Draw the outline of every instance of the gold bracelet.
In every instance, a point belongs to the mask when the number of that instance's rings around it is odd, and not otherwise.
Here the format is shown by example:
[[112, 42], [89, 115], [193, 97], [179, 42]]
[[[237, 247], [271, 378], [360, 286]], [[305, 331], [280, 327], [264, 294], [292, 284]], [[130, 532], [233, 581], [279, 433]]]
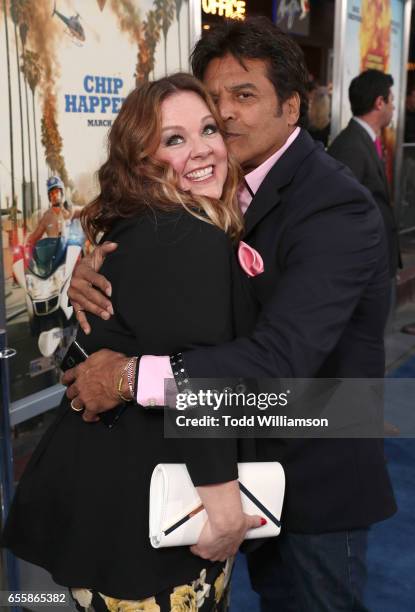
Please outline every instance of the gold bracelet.
[[124, 402], [131, 402], [133, 398], [125, 398], [122, 394], [121, 390], [122, 391], [124, 375], [127, 370], [129, 363], [130, 359], [124, 367], [123, 368], [120, 377], [117, 388], [117, 393], [120, 399]]
[[136, 371], [137, 369], [138, 357], [134, 356], [129, 361], [127, 365], [127, 380], [130, 393], [132, 398], [135, 398], [136, 395], [135, 390]]

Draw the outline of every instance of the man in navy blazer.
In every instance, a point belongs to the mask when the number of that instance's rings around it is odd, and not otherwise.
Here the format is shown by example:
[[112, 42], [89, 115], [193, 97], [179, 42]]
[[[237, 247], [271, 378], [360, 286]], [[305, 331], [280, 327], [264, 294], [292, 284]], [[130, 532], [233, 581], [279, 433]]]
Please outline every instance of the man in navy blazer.
[[[246, 173], [240, 203], [246, 219], [245, 241], [258, 250], [264, 261], [264, 273], [251, 280], [262, 310], [252, 335], [218, 346], [195, 348], [183, 353], [186, 370], [193, 377], [308, 377], [382, 378], [384, 371], [383, 331], [388, 309], [388, 259], [384, 228], [378, 208], [369, 195], [340, 163], [333, 159], [301, 128], [307, 112], [307, 73], [301, 52], [296, 43], [263, 18], [218, 26], [198, 43], [193, 54], [193, 72], [206, 83], [224, 119], [228, 144]], [[249, 555], [251, 581], [261, 598], [261, 611], [364, 610], [363, 594], [368, 526], [392, 515], [396, 508], [380, 441], [355, 439], [332, 440], [270, 439], [260, 443], [263, 459], [280, 460], [287, 474], [287, 487], [283, 518], [284, 532]], [[111, 378], [124, 362], [119, 355], [92, 355], [87, 365], [67, 374], [68, 394], [93, 412], [101, 401], [118, 403], [110, 384], [104, 394], [93, 381]], [[83, 308], [108, 318], [112, 306], [89, 283], [106, 290], [109, 284], [85, 263], [77, 271], [69, 294], [76, 309]], [[137, 395], [140, 404], [164, 403], [157, 395], [169, 366], [168, 356], [159, 357], [159, 374], [145, 355], [140, 361]], [[154, 381], [150, 394], [145, 397], [141, 381]], [[94, 255], [97, 262], [114, 247], [110, 246]], [[84, 312], [77, 315], [86, 328]], [[208, 548], [197, 552], [209, 558]]]

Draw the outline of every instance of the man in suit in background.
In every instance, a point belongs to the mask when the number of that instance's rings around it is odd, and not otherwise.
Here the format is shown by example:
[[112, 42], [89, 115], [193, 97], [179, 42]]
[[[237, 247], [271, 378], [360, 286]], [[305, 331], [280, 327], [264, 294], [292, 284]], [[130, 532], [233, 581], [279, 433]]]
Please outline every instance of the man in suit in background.
[[[307, 72], [301, 51], [295, 42], [264, 18], [219, 25], [196, 44], [192, 62], [194, 74], [203, 80], [212, 95], [224, 121], [228, 145], [245, 170], [238, 201], [245, 216], [245, 239], [264, 259], [264, 273], [250, 280], [262, 310], [252, 334], [222, 345], [196, 348], [183, 352], [184, 364], [192, 378], [257, 377], [289, 378], [382, 377], [384, 370], [383, 330], [389, 305], [386, 242], [382, 218], [369, 193], [302, 128], [307, 112]], [[287, 488], [282, 521], [284, 532], [249, 555], [250, 576], [255, 590], [261, 595], [261, 612], [317, 612], [327, 610], [364, 610], [363, 594], [368, 526], [393, 514], [396, 508], [386, 469], [381, 440], [269, 439], [260, 442], [262, 460], [280, 460], [286, 472]], [[65, 376], [68, 396], [92, 411], [119, 401], [109, 381], [117, 379], [124, 358], [102, 350]], [[109, 283], [94, 271], [89, 259], [78, 267], [69, 294], [76, 310], [84, 309], [109, 319], [112, 304], [91, 286], [98, 287], [110, 295]], [[135, 409], [164, 404], [164, 378], [173, 376], [168, 356], [143, 356], [140, 360]], [[196, 547], [195, 552], [210, 559], [209, 550]], [[106, 249], [99, 248], [94, 262], [99, 264]], [[85, 323], [85, 313], [78, 312], [79, 321]]]
[[396, 223], [391, 202], [390, 187], [386, 176], [381, 139], [381, 131], [390, 124], [394, 109], [394, 97], [392, 92], [393, 80], [392, 76], [374, 69], [370, 69], [363, 72], [352, 80], [349, 89], [349, 98], [353, 116], [348, 125], [334, 140], [328, 150], [329, 154], [346, 165], [353, 173], [359, 182], [369, 190], [378, 206], [384, 221], [388, 241], [389, 263], [389, 273], [391, 284], [390, 317], [393, 315], [396, 291], [396, 275], [398, 267], [402, 267]]

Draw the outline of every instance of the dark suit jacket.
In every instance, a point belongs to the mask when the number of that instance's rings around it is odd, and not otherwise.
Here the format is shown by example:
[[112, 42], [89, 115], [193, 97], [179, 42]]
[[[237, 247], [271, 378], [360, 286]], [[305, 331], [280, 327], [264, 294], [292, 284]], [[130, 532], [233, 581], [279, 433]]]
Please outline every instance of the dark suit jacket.
[[399, 242], [394, 214], [390, 201], [390, 190], [385, 171], [384, 163], [379, 157], [374, 144], [366, 130], [355, 120], [351, 119], [348, 125], [334, 140], [328, 150], [329, 154], [346, 165], [353, 173], [359, 182], [369, 190], [380, 209], [385, 225], [388, 240], [389, 258], [389, 271], [390, 277], [394, 277], [398, 267], [402, 267], [401, 263]]
[[[331, 157], [303, 129], [298, 137], [266, 176], [246, 213], [246, 241], [260, 252], [264, 260], [265, 272], [252, 280], [252, 286], [263, 308], [252, 335], [216, 347], [195, 349], [184, 353], [189, 375], [195, 378], [229, 376], [289, 378], [334, 377], [384, 377], [383, 332], [389, 306], [389, 285], [385, 231], [378, 208], [367, 192], [342, 165]], [[384, 462], [382, 442], [375, 440], [274, 440], [259, 441], [264, 457], [280, 460], [286, 469], [287, 489], [283, 520], [289, 530], [301, 532], [324, 532], [365, 526], [389, 516], [395, 511], [394, 498]]]

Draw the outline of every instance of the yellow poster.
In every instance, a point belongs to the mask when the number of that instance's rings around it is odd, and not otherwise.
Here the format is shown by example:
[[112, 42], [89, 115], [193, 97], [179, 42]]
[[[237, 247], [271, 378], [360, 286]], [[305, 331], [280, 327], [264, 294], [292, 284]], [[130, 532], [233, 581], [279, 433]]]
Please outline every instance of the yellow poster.
[[390, 66], [390, 47], [392, 14], [390, 0], [362, 0], [361, 6], [360, 41], [360, 72], [369, 69], [375, 69], [385, 72], [389, 72]]

